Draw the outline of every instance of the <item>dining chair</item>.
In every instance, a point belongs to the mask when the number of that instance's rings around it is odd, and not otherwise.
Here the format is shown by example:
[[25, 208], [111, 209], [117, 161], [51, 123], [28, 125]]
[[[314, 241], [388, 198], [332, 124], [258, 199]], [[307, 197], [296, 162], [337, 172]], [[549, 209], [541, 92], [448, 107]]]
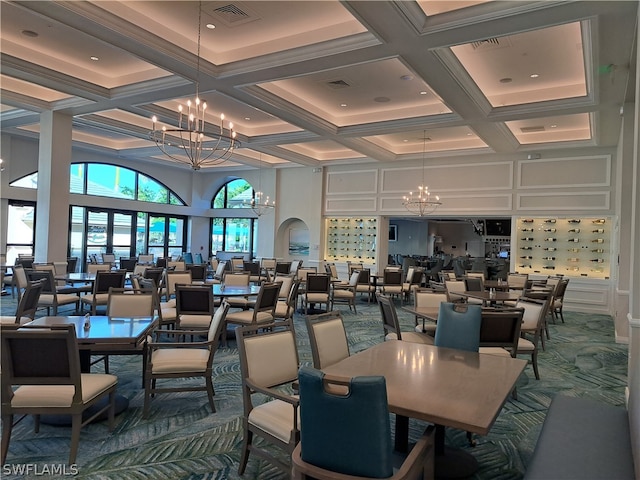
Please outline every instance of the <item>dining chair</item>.
[[278, 261], [274, 258], [262, 258], [260, 264], [262, 271], [267, 272], [271, 275], [275, 275], [275, 270], [277, 262]]
[[483, 278], [479, 276], [468, 276], [471, 274], [467, 274], [469, 275], [463, 279], [465, 286], [465, 290], [470, 291], [478, 292], [482, 292], [485, 290], [483, 280]]
[[531, 359], [531, 363], [536, 380], [540, 379], [538, 364], [537, 360], [540, 341], [544, 334], [544, 327], [548, 310], [551, 308], [552, 297], [542, 300], [538, 300], [530, 298], [520, 298], [516, 303], [516, 307], [524, 309], [523, 319], [521, 327], [521, 334], [517, 344], [516, 355], [529, 355]]
[[223, 277], [227, 268], [227, 261], [218, 261], [216, 267], [214, 270], [213, 277], [210, 279], [206, 279], [206, 284], [218, 284], [222, 283]]
[[318, 369], [322, 369], [336, 363], [345, 358], [349, 357], [350, 353], [348, 341], [344, 324], [341, 314], [336, 311], [304, 317], [310, 342], [310, 346], [313, 362], [313, 366]]
[[383, 376], [363, 376], [347, 379], [329, 376], [319, 370], [304, 366], [299, 371], [300, 397], [300, 421], [302, 425], [300, 442], [292, 453], [292, 479], [297, 480], [305, 479], [328, 480], [361, 480], [366, 478], [409, 479], [434, 479], [434, 443], [433, 426], [428, 426], [399, 467], [394, 464], [393, 445], [387, 398], [386, 381]]
[[119, 270], [115, 271], [97, 271], [92, 293], [89, 293], [80, 297], [81, 313], [84, 309], [84, 304], [90, 306], [92, 315], [96, 315], [97, 307], [100, 306], [106, 306], [108, 302], [109, 290], [111, 288], [124, 288], [125, 284], [126, 274], [126, 270]]
[[[250, 272], [238, 271], [236, 272], [225, 272], [223, 277], [222, 284], [226, 286], [231, 286], [248, 287], [250, 282]], [[232, 309], [233, 308], [240, 308], [244, 310], [249, 309], [251, 301], [248, 296], [234, 296], [227, 299]]]
[[377, 299], [381, 314], [383, 325], [384, 340], [395, 340], [404, 341], [412, 343], [430, 344], [434, 344], [434, 338], [422, 332], [402, 332], [400, 327], [396, 309], [393, 300], [389, 297], [382, 294], [378, 294]]
[[242, 257], [233, 257], [231, 260], [231, 271], [234, 272], [239, 272], [243, 271], [244, 265], [244, 258]]
[[507, 283], [510, 290], [523, 290], [526, 286], [528, 278], [528, 274], [508, 273], [507, 278]]
[[168, 262], [167, 260], [166, 268], [177, 272], [182, 272], [186, 271], [186, 262], [182, 260], [169, 260]]
[[412, 266], [408, 266], [407, 273], [403, 283], [402, 290], [405, 300], [408, 300], [415, 289], [420, 287], [422, 280], [423, 275], [423, 271], [420, 267]]
[[52, 270], [27, 270], [26, 275], [29, 282], [42, 281], [43, 287], [38, 302], [38, 308], [47, 308], [47, 316], [53, 311], [53, 315], [57, 317], [59, 306], [74, 304], [77, 311], [81, 300], [79, 296], [74, 294], [58, 293]]
[[435, 346], [478, 352], [480, 339], [480, 332], [482, 320], [482, 309], [480, 305], [461, 305], [449, 302], [445, 302], [440, 304], [437, 327], [434, 342]]
[[563, 315], [563, 303], [566, 290], [568, 286], [569, 280], [568, 278], [563, 278], [559, 283], [554, 294], [553, 302], [551, 306], [551, 311], [553, 316], [554, 322], [559, 317], [563, 324], [565, 321]]
[[[356, 288], [356, 292], [361, 294], [366, 293], [368, 303], [370, 303], [375, 294], [376, 288], [371, 281], [370, 269], [363, 269], [357, 270], [359, 274], [358, 282]], [[352, 273], [353, 269], [349, 271]]]
[[[213, 375], [213, 362], [225, 324], [225, 318], [230, 307], [224, 300], [213, 316], [207, 328], [207, 341], [188, 342], [184, 341], [172, 342], [162, 341], [163, 336], [170, 335], [179, 340], [187, 335], [203, 334], [201, 330], [166, 330], [156, 329], [152, 336], [152, 341], [147, 346], [144, 385], [145, 393], [143, 411], [143, 419], [148, 417], [151, 398], [159, 393], [206, 391], [209, 405], [213, 413], [215, 413]], [[189, 378], [200, 378], [204, 379], [204, 385], [194, 385], [190, 382], [171, 381], [175, 379], [186, 379]], [[177, 294], [181, 293], [180, 286]]]
[[191, 272], [192, 279], [192, 283], [197, 284], [204, 284], [206, 279], [207, 269], [206, 265], [202, 264], [187, 264], [186, 269]]
[[37, 311], [39, 299], [44, 285], [44, 283], [41, 279], [40, 281], [29, 282], [23, 292], [18, 304], [15, 315], [10, 316], [0, 315], [0, 324], [16, 324], [21, 325], [33, 320]]
[[391, 268], [385, 268], [383, 272], [383, 278], [382, 293], [392, 298], [397, 297], [403, 302], [403, 285], [402, 270]]
[[[12, 287], [15, 287], [15, 289], [17, 292], [17, 298], [19, 302], [24, 290], [29, 282], [26, 272], [25, 268], [21, 265], [14, 265], [12, 268], [13, 275], [12, 276]], [[12, 298], [15, 298], [14, 293], [14, 289], [12, 288]]]
[[101, 256], [103, 265], [104, 264], [106, 264], [110, 266], [110, 268], [115, 266], [116, 262], [116, 258], [114, 254], [110, 254], [104, 253]]
[[177, 284], [175, 289], [176, 301], [176, 330], [182, 330], [199, 331], [208, 330], [214, 315], [214, 301], [212, 287], [205, 285], [181, 284]]
[[[300, 438], [300, 423], [298, 417], [299, 398], [293, 395], [293, 385], [298, 379], [299, 360], [296, 339], [292, 321], [288, 320], [283, 322], [242, 327], [236, 328], [236, 338], [241, 370], [243, 407], [243, 437], [238, 472], [241, 476], [246, 468], [250, 453], [257, 455], [279, 468], [286, 474], [290, 475], [290, 465], [282, 461], [281, 456], [275, 455], [270, 451], [269, 444], [284, 450], [287, 456], [291, 455]], [[263, 441], [254, 443], [254, 436], [260, 437]]]
[[275, 271], [276, 275], [279, 274], [289, 274], [293, 273], [295, 275], [296, 272], [291, 272], [291, 268], [292, 262], [277, 262], [275, 267]]
[[261, 286], [253, 307], [247, 310], [235, 311], [228, 313], [226, 318], [227, 324], [245, 325], [264, 325], [274, 322], [274, 313], [278, 298], [280, 287], [280, 283], [268, 283], [264, 282]]
[[[300, 282], [297, 280], [292, 279], [287, 298], [283, 300], [281, 296], [282, 290], [285, 288], [283, 283], [280, 289], [279, 297], [274, 310], [274, 319], [279, 320], [284, 320], [293, 319], [297, 303], [298, 293]], [[276, 284], [278, 280], [276, 276]]]
[[360, 275], [360, 271], [354, 271], [351, 275], [349, 281], [345, 284], [340, 283], [336, 284], [334, 282], [331, 292], [330, 310], [334, 310], [334, 306], [337, 304], [347, 304], [351, 313], [352, 309], [354, 314], [357, 314], [356, 301], [356, 291]]
[[[109, 432], [114, 429], [115, 392], [118, 381], [117, 376], [106, 374], [82, 374], [80, 370], [80, 358], [74, 325], [57, 325], [49, 327], [8, 326], [2, 325], [0, 334], [2, 362], [2, 434], [1, 459], [2, 465], [6, 461], [13, 425], [14, 415], [34, 415], [35, 434], [39, 432], [40, 415], [70, 415], [72, 423], [69, 464], [75, 464], [79, 444], [81, 428], [107, 412]], [[83, 417], [88, 408], [96, 406], [90, 415]]]
[[363, 270], [365, 265], [361, 262], [357, 262], [347, 261], [347, 269], [349, 273], [349, 275], [355, 270]]
[[153, 265], [154, 263], [154, 254], [140, 254], [137, 260], [139, 264], [149, 265]]
[[[449, 301], [448, 300], [446, 293], [429, 288], [414, 288], [414, 306], [416, 309], [423, 308], [430, 308], [439, 309], [440, 303]], [[419, 318], [416, 314], [415, 319], [415, 331], [418, 332], [427, 333], [431, 336], [435, 335], [437, 324], [431, 323], [427, 324], [424, 320], [421, 325], [419, 322]]]
[[243, 271], [250, 273], [250, 281], [258, 285], [264, 278], [262, 273], [262, 269], [259, 262], [255, 262], [243, 261]]
[[192, 279], [191, 272], [186, 270], [182, 271], [166, 271], [164, 278], [164, 288], [161, 292], [161, 295], [164, 296], [165, 301], [161, 303], [162, 308], [175, 308], [175, 289], [177, 284], [192, 284]]
[[515, 359], [523, 322], [524, 308], [520, 307], [514, 308], [482, 308], [479, 347], [479, 353], [505, 356], [509, 356]]
[[315, 273], [306, 275], [306, 287], [304, 297], [304, 306], [305, 314], [309, 314], [309, 308], [311, 305], [314, 309], [316, 305], [320, 305], [325, 304], [328, 311], [330, 302], [330, 290], [331, 286], [330, 277], [326, 274], [320, 274]]
[[137, 258], [133, 257], [134, 258], [126, 257], [120, 257], [119, 262], [119, 268], [128, 272], [133, 272], [138, 261]]

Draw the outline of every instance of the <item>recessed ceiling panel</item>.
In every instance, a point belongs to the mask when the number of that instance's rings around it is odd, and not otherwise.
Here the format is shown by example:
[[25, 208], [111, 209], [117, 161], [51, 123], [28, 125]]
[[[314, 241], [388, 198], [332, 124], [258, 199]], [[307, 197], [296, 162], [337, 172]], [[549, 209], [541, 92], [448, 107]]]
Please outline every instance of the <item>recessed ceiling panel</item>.
[[461, 126], [435, 129], [406, 131], [406, 132], [366, 137], [366, 139], [377, 145], [390, 151], [397, 155], [421, 153], [424, 147], [426, 152], [434, 152], [448, 150], [458, 150], [482, 148], [488, 147], [470, 128]]
[[584, 58], [580, 23], [576, 22], [502, 37], [489, 37], [475, 42], [452, 47], [453, 52], [473, 79], [493, 107], [524, 104], [585, 96], [587, 92], [585, 75]]
[[590, 115], [586, 114], [581, 114], [558, 116], [505, 122], [508, 128], [509, 128], [520, 144], [534, 144], [538, 143], [571, 141], [588, 140], [592, 139], [590, 124]]
[[429, 16], [431, 16], [447, 12], [462, 9], [471, 6], [486, 3], [491, 0], [458, 0], [454, 1], [448, 0], [440, 1], [442, 0], [419, 0], [417, 2], [423, 11]]
[[364, 158], [364, 155], [344, 147], [344, 146], [332, 141], [318, 141], [314, 142], [303, 143], [282, 145], [282, 148], [304, 155], [319, 161], [324, 161], [351, 158]]
[[24, 81], [4, 75], [0, 75], [0, 82], [3, 92], [12, 92], [46, 102], [53, 102], [65, 99], [70, 97], [64, 93], [51, 89], [29, 82]]
[[[201, 49], [202, 56], [216, 65], [220, 65], [301, 47], [365, 32], [365, 28], [337, 1], [212, 1], [202, 2]], [[114, 2], [93, 2], [105, 9], [104, 3], [108, 3], [109, 11], [137, 25], [141, 25], [152, 33], [170, 41], [195, 54], [197, 46], [198, 18], [198, 1], [120, 1]]]
[[338, 126], [343, 126], [449, 113], [450, 111], [421, 78], [407, 68], [398, 58], [349, 66], [329, 71], [320, 72], [304, 76], [261, 84], [261, 87], [278, 96], [309, 111], [319, 117]]

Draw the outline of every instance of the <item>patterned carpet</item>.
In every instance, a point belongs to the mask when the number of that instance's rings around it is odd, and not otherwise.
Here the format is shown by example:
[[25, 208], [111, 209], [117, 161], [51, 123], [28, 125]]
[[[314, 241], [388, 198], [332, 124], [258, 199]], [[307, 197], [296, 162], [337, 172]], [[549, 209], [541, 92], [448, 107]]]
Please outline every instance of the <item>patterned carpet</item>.
[[[239, 478], [237, 471], [242, 435], [241, 420], [240, 370], [234, 341], [228, 347], [219, 349], [214, 360], [217, 414], [210, 413], [205, 393], [164, 394], [152, 400], [149, 419], [142, 420], [141, 361], [139, 357], [111, 357], [111, 371], [119, 376], [118, 392], [129, 399], [130, 407], [117, 418], [115, 431], [110, 435], [105, 423], [91, 424], [82, 430], [75, 479], [284, 479], [286, 474], [251, 456], [245, 475]], [[613, 320], [607, 316], [565, 312], [566, 324], [550, 325], [551, 339], [539, 357], [541, 380], [537, 382], [529, 365], [517, 383], [518, 401], [509, 399], [488, 436], [479, 438], [475, 449], [467, 445], [464, 432], [447, 428], [447, 443], [466, 449], [478, 459], [481, 468], [473, 478], [483, 480], [516, 480], [522, 477], [534, 448], [546, 410], [554, 393], [587, 397], [615, 405], [623, 405], [627, 368], [627, 346], [614, 343]], [[33, 421], [29, 418], [14, 427], [6, 466], [2, 466], [2, 478], [36, 478], [36, 475], [13, 475], [11, 470], [25, 464], [37, 464], [39, 473], [53, 465], [66, 464], [69, 451], [70, 428], [42, 425], [39, 434], [33, 433]], [[352, 354], [384, 340], [378, 306], [362, 300], [358, 304], [358, 315], [343, 312]], [[311, 364], [308, 336], [302, 316], [297, 315], [295, 321], [301, 364]], [[2, 299], [2, 314], [15, 313], [15, 302], [5, 295]], [[399, 310], [403, 331], [413, 328], [413, 318]], [[424, 430], [424, 424], [411, 419], [411, 434], [414, 439]], [[60, 478], [64, 475], [52, 475], [47, 478]]]

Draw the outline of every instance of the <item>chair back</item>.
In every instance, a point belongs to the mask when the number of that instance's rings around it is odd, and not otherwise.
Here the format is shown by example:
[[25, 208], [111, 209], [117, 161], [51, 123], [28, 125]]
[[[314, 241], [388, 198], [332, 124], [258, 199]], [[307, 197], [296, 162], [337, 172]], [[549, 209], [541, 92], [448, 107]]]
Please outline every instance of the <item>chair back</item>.
[[348, 261], [347, 262], [347, 268], [350, 275], [354, 270], [363, 270], [364, 268], [364, 264], [360, 262], [356, 263]]
[[306, 280], [306, 293], [324, 293], [329, 294], [331, 284], [329, 275], [325, 274], [320, 274], [312, 273], [307, 275]]
[[383, 274], [384, 287], [391, 286], [401, 286], [403, 282], [402, 281], [402, 271], [397, 269], [391, 268], [385, 268]]
[[445, 280], [445, 287], [448, 299], [448, 302], [458, 302], [465, 301], [465, 297], [458, 293], [465, 291], [466, 288], [464, 280], [457, 280], [453, 281], [449, 280]]
[[525, 289], [528, 278], [528, 274], [509, 273], [507, 276], [507, 281], [509, 288], [518, 289]]
[[115, 254], [107, 254], [105, 253], [101, 255], [102, 259], [102, 263], [108, 264], [112, 266], [115, 264], [116, 259]]
[[432, 289], [426, 289], [416, 288], [414, 291], [414, 306], [417, 308], [438, 308], [442, 302], [447, 302], [447, 297], [446, 293], [437, 292]]
[[196, 264], [201, 265], [205, 263], [203, 260], [202, 254], [200, 253], [196, 253], [195, 255], [194, 253], [193, 263]]
[[110, 288], [124, 288], [126, 277], [126, 270], [119, 270], [117, 271], [98, 271], [96, 274], [93, 293], [98, 294], [108, 293]]
[[204, 285], [177, 284], [175, 292], [176, 298], [176, 312], [178, 316], [183, 315], [209, 315], [213, 316], [214, 312], [214, 301], [213, 292], [210, 286]]
[[303, 267], [305, 268], [301, 268], [297, 269], [297, 277], [301, 282], [306, 283], [307, 277], [309, 274], [313, 274], [317, 273], [317, 268], [315, 267]]
[[464, 280], [465, 285], [465, 289], [468, 291], [482, 292], [484, 289], [483, 281], [482, 277], [476, 276], [469, 276], [469, 274]]
[[192, 253], [188, 252], [183, 252], [182, 257], [182, 261], [186, 262], [184, 263], [187, 264], [193, 264], [194, 262]]
[[103, 264], [91, 263], [87, 265], [87, 272], [90, 273], [97, 274], [98, 271], [108, 271], [111, 269], [111, 265], [107, 264]]
[[26, 270], [26, 274], [28, 282], [41, 282], [42, 286], [41, 294], [52, 295], [56, 295], [56, 289], [53, 272], [50, 270]]
[[225, 331], [226, 325], [226, 316], [229, 310], [230, 306], [226, 299], [223, 299], [220, 305], [215, 311], [207, 333], [207, 340], [210, 342], [216, 342], [209, 348], [213, 351], [217, 350], [219, 341], [221, 336]]
[[288, 275], [276, 275], [273, 281], [275, 283], [280, 283], [279, 300], [287, 300], [294, 282], [294, 279], [292, 275], [286, 274]]
[[269, 283], [266, 282], [261, 285], [254, 307], [254, 319], [259, 312], [265, 312], [270, 313], [272, 317], [278, 300], [281, 284], [273, 282]]
[[176, 293], [176, 284], [191, 284], [192, 282], [191, 272], [187, 271], [167, 271], [165, 283], [166, 287], [166, 300], [170, 299]]
[[479, 347], [500, 347], [508, 349], [511, 354], [515, 359], [519, 339], [524, 312], [524, 308], [514, 308], [501, 310], [489, 309], [482, 309], [482, 316], [480, 334]]
[[349, 357], [350, 354], [346, 332], [341, 314], [336, 311], [317, 315], [309, 316], [305, 317], [306, 324], [309, 337], [314, 367], [318, 369], [322, 369], [336, 363], [345, 358]]
[[223, 283], [227, 286], [248, 286], [250, 281], [250, 272], [225, 272], [223, 279]]
[[119, 264], [120, 269], [124, 269], [128, 272], [133, 272], [135, 268], [138, 261], [134, 256], [134, 258], [124, 257], [120, 257]]
[[453, 303], [446, 302], [440, 304], [437, 327], [434, 342], [435, 346], [478, 352], [480, 340], [480, 334], [482, 319], [482, 310], [480, 305], [457, 305]]
[[12, 267], [13, 277], [19, 290], [26, 288], [27, 284], [28, 284], [28, 280], [25, 269], [22, 265], [16, 265]]
[[106, 310], [106, 315], [110, 317], [148, 317], [154, 315], [156, 303], [155, 299], [156, 291], [149, 289], [141, 289], [134, 292], [123, 288], [111, 288], [109, 291]]
[[551, 303], [552, 299], [549, 295], [545, 300], [539, 300], [528, 298], [520, 298], [516, 303], [516, 308], [521, 308], [524, 310], [521, 328], [524, 331], [534, 332], [542, 327], [549, 307]]
[[485, 280], [485, 276], [484, 272], [478, 272], [470, 271], [466, 273], [466, 278], [479, 278], [484, 281]]
[[206, 277], [207, 270], [206, 265], [200, 264], [190, 264], [186, 266], [187, 270], [191, 272], [192, 281], [205, 281]]
[[[299, 361], [295, 334], [291, 319], [275, 323], [256, 326], [239, 327], [235, 330], [241, 370], [242, 378], [247, 379], [258, 385], [269, 388], [296, 381], [298, 377]], [[247, 404], [250, 387], [243, 382], [245, 409], [253, 407]]]
[[154, 262], [154, 254], [140, 254], [138, 257], [138, 263], [143, 264], [153, 264]]
[[275, 269], [277, 262], [275, 258], [263, 258], [261, 261], [261, 268], [272, 271]]
[[293, 273], [297, 275], [298, 270], [302, 267], [303, 261], [301, 260], [295, 260], [291, 262], [290, 267], [289, 273]]
[[242, 271], [244, 267], [244, 258], [242, 257], [235, 257], [231, 259], [231, 267], [234, 272]]
[[[347, 381], [329, 377], [319, 370], [308, 367], [301, 367], [299, 374], [299, 382], [301, 426], [301, 456], [304, 461], [329, 471], [358, 477], [387, 478], [393, 476], [391, 432], [385, 378], [381, 376], [367, 376], [355, 377]], [[347, 394], [342, 393], [345, 386], [348, 390]]]
[[227, 267], [227, 262], [225, 261], [219, 261], [215, 269], [214, 278], [218, 279], [222, 279], [223, 276]]
[[69, 385], [75, 387], [75, 392], [72, 400], [72, 404], [82, 404], [82, 395], [79, 353], [74, 325], [56, 325], [48, 327], [40, 326], [36, 327], [22, 326], [18, 330], [16, 325], [2, 326], [2, 333], [0, 337], [2, 361], [2, 405], [10, 404], [13, 397], [13, 386]]
[[159, 257], [156, 262], [156, 267], [165, 268], [167, 267], [168, 259], [165, 257]]
[[296, 272], [291, 272], [291, 268], [292, 262], [277, 262], [275, 268], [275, 273], [278, 274], [287, 274], [294, 273]]
[[389, 338], [390, 339], [394, 338], [398, 340], [402, 340], [398, 317], [396, 309], [391, 297], [383, 294], [378, 294], [377, 297], [382, 319], [385, 339]]
[[30, 269], [33, 268], [34, 258], [35, 257], [29, 256], [19, 256], [15, 261], [15, 266], [20, 265], [26, 269]]
[[350, 272], [354, 271], [358, 271], [359, 272], [358, 283], [360, 285], [365, 285], [370, 286], [370, 269], [358, 269], [356, 270], [350, 270]]
[[325, 266], [326, 273], [333, 279], [338, 279], [338, 275], [337, 268], [335, 264], [336, 263], [326, 263]]
[[558, 301], [562, 302], [569, 282], [569, 278], [564, 278], [566, 279], [561, 279], [556, 289], [554, 296], [554, 301]]
[[29, 282], [23, 292], [16, 311], [16, 324], [22, 324], [25, 317], [34, 320], [37, 309], [39, 299], [43, 289], [43, 281]]
[[167, 261], [167, 263], [166, 268], [171, 269], [178, 272], [183, 271], [181, 272], [186, 271], [186, 262], [180, 260], [176, 261]]
[[162, 278], [164, 273], [164, 269], [160, 267], [161, 268], [155, 267], [147, 267], [143, 273], [143, 277], [147, 279], [153, 279], [157, 287], [162, 283]]
[[254, 275], [259, 276], [261, 272], [261, 268], [260, 263], [256, 262], [252, 262], [244, 261], [243, 264], [243, 271], [248, 272], [252, 275]]

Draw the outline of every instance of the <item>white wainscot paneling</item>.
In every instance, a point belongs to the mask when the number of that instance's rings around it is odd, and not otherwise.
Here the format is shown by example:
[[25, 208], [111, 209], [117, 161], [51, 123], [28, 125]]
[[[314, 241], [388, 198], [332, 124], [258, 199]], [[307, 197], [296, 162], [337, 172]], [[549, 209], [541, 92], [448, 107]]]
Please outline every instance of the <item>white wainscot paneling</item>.
[[336, 172], [331, 172], [327, 174], [327, 195], [363, 194], [373, 194], [377, 193], [378, 175], [378, 170], [362, 170], [358, 171]]
[[357, 198], [351, 197], [349, 198], [326, 198], [325, 209], [325, 214], [335, 214], [349, 212], [376, 212], [376, 197], [366, 198]]
[[[512, 189], [513, 181], [513, 162], [488, 162], [469, 164], [430, 166], [424, 167], [424, 178], [426, 184], [433, 193], [439, 195], [444, 192], [490, 191]], [[404, 195], [418, 187], [422, 183], [423, 175], [423, 170], [421, 166], [410, 168], [381, 169], [381, 193], [400, 193]]]
[[564, 296], [563, 305], [563, 310], [590, 313], [607, 314], [611, 315], [613, 307], [612, 302], [612, 287], [610, 281], [589, 281], [571, 277]]
[[518, 194], [517, 199], [517, 208], [520, 210], [544, 210], [548, 211], [565, 210], [608, 210], [610, 207], [610, 192], [604, 191], [562, 192], [550, 192], [545, 193], [527, 194]]
[[547, 189], [573, 187], [601, 187], [610, 186], [611, 176], [611, 158], [608, 154], [603, 156], [522, 161], [518, 165], [518, 188], [524, 189], [529, 188], [543, 188]]

